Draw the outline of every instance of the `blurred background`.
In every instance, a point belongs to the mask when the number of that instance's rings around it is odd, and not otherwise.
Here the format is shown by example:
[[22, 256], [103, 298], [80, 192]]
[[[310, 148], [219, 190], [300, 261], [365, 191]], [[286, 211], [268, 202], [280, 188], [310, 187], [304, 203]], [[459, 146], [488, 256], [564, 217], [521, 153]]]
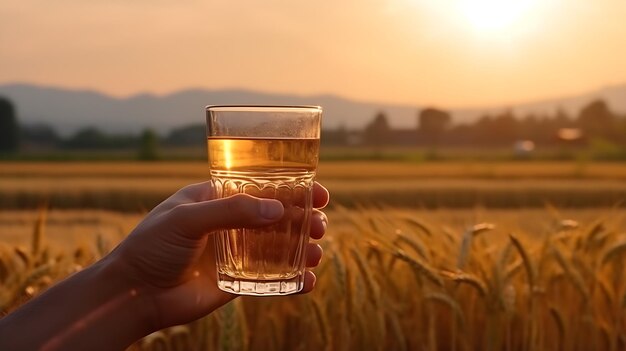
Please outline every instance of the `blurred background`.
[[[619, 0], [362, 0], [291, 2], [269, 0], [264, 2], [152, 1], [4, 0], [0, 5], [0, 249], [0, 281], [8, 287], [0, 301], [0, 310], [9, 310], [66, 274], [102, 256], [129, 232], [145, 212], [185, 184], [208, 180], [204, 106], [212, 104], [320, 104], [324, 110], [319, 177], [334, 197], [328, 210], [332, 225], [324, 245], [330, 263], [321, 265], [323, 294], [283, 302], [283, 313], [304, 308], [315, 317], [289, 321], [301, 334], [276, 319], [267, 331], [255, 313], [264, 313], [271, 306], [248, 299], [186, 329], [165, 332], [137, 345], [146, 349], [181, 338], [198, 349], [361, 349], [366, 346], [382, 349], [504, 349], [513, 350], [626, 349], [625, 285], [616, 279], [624, 272], [610, 264], [625, 248], [626, 152], [626, 2]], [[60, 256], [43, 280], [28, 277], [55, 253]], [[386, 280], [388, 271], [416, 282], [400, 287]], [[459, 295], [458, 281], [468, 281], [478, 290]], [[467, 308], [485, 295], [485, 311]], [[604, 300], [596, 305], [596, 286], [605, 286]], [[472, 244], [471, 238], [490, 231], [489, 239]], [[567, 321], [584, 313], [588, 318], [581, 324]], [[546, 299], [534, 303], [535, 289]], [[534, 282], [525, 281], [523, 267]], [[481, 253], [472, 262], [471, 250]], [[315, 330], [307, 339], [303, 330]], [[541, 262], [544, 275], [536, 276]]]
[[76, 151], [93, 150], [93, 154], [132, 159], [145, 131], [151, 131], [163, 147], [162, 158], [203, 158], [201, 151], [174, 153], [174, 149], [194, 145], [203, 150], [203, 107], [208, 104], [252, 103], [257, 104], [318, 104], [324, 107], [325, 146], [375, 146], [434, 151], [422, 157], [469, 158], [475, 155], [453, 151], [494, 151], [481, 156], [489, 158], [525, 156], [543, 159], [580, 159], [583, 145], [592, 159], [620, 159], [626, 135], [626, 73], [624, 69], [626, 29], [621, 25], [626, 9], [623, 1], [567, 2], [563, 0], [461, 0], [431, 1], [422, 0], [358, 1], [286, 4], [270, 0], [260, 8], [253, 3], [222, 4], [199, 1], [139, 3], [61, 1], [56, 3], [7, 0], [2, 6], [0, 93], [7, 101], [3, 103], [4, 115], [12, 109], [20, 131], [3, 126], [3, 151], [19, 151], [13, 158], [91, 158]]
[[[404, 183], [377, 184], [377, 196], [360, 195], [359, 201], [372, 198], [394, 204], [468, 206], [481, 201], [496, 206], [543, 205], [553, 192], [572, 195], [562, 182], [545, 183], [556, 178], [597, 180], [593, 187], [598, 196], [592, 200], [560, 199], [559, 205], [614, 205], [624, 194], [624, 185], [604, 182], [624, 179], [626, 172], [620, 162], [626, 160], [626, 45], [626, 30], [620, 23], [626, 12], [626, 4], [616, 0], [588, 2], [521, 0], [423, 0], [357, 1], [285, 4], [278, 2], [225, 4], [199, 1], [142, 3], [62, 1], [53, 5], [43, 1], [5, 1], [0, 7], [3, 20], [0, 33], [1, 159], [22, 165], [4, 164], [1, 207], [35, 207], [41, 192], [64, 193], [52, 204], [91, 206], [85, 199], [72, 202], [58, 181], [45, 184], [50, 169], [23, 169], [27, 161], [116, 161], [111, 165], [88, 165], [90, 178], [100, 178], [97, 189], [138, 190], [108, 177], [111, 171], [125, 177], [134, 161], [188, 162], [174, 167], [145, 166], [145, 175], [162, 194], [127, 205], [128, 209], [147, 208], [185, 182], [206, 179], [204, 106], [211, 104], [316, 104], [324, 107], [320, 179], [340, 182], [347, 178], [401, 179]], [[471, 193], [484, 188], [479, 179], [542, 179], [544, 183], [516, 182], [516, 187], [547, 196], [495, 200], [492, 196], [438, 196], [452, 185]], [[72, 188], [84, 183], [86, 174], [72, 173], [62, 179]], [[339, 185], [335, 189], [339, 198], [348, 201], [355, 194]], [[590, 184], [575, 183], [572, 192], [587, 191]], [[438, 180], [437, 184], [416, 183], [415, 178]], [[58, 175], [68, 164], [49, 166]], [[456, 178], [454, 184], [440, 184], [442, 179]], [[463, 176], [476, 181], [458, 183]]]

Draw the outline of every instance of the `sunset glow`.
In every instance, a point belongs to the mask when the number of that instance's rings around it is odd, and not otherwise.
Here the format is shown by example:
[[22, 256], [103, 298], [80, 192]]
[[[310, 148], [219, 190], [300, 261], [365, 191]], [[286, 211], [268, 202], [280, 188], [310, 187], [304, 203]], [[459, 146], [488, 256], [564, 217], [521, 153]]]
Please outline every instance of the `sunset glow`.
[[422, 0], [286, 2], [269, 0], [260, 5], [253, 1], [231, 2], [124, 2], [61, 0], [55, 2], [7, 0], [0, 2], [0, 83], [23, 82], [80, 89], [86, 88], [118, 96], [127, 96], [144, 92], [164, 94], [188, 88], [239, 89], [303, 95], [332, 94], [359, 100], [466, 107], [533, 101], [554, 97], [570, 96], [626, 82], [626, 45], [621, 45], [626, 37], [626, 1], [606, 0], [572, 2], [567, 0]]
[[537, 0], [462, 0], [459, 5], [461, 11], [466, 20], [473, 29], [483, 32], [504, 31], [511, 31], [531, 20], [532, 12], [537, 10], [540, 5]]

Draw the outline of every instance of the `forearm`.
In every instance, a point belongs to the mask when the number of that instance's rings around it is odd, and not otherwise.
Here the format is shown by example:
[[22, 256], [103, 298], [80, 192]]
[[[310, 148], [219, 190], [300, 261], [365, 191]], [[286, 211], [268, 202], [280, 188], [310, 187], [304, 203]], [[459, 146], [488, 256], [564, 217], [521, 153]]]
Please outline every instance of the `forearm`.
[[148, 315], [149, 306], [142, 293], [123, 281], [121, 276], [122, 272], [105, 259], [59, 283], [9, 315], [0, 320], [0, 350], [123, 350], [134, 341], [151, 331]]

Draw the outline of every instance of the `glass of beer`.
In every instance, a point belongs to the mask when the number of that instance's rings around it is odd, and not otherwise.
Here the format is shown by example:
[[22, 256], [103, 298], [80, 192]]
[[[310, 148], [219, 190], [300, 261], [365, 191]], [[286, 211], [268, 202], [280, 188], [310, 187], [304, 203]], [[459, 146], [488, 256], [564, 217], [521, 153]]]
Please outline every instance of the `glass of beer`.
[[219, 288], [230, 293], [261, 296], [291, 294], [301, 291], [304, 285], [305, 249], [308, 242], [312, 208], [312, 189], [319, 157], [320, 133], [322, 110], [319, 106], [266, 106], [244, 105], [216, 105], [206, 107], [208, 157], [211, 178], [219, 198], [244, 193], [259, 197], [276, 199], [282, 202], [285, 210], [284, 215], [280, 221], [270, 226], [254, 229], [241, 228], [220, 230], [214, 233]]

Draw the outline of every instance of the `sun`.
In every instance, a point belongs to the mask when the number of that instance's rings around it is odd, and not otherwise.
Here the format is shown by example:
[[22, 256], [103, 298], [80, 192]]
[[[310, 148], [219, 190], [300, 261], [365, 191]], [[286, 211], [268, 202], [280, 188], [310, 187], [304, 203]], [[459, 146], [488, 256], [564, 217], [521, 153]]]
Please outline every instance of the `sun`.
[[472, 29], [481, 32], [486, 32], [513, 31], [522, 27], [526, 24], [533, 21], [532, 14], [537, 8], [540, 0], [459, 0], [459, 9], [464, 20], [468, 22]]

